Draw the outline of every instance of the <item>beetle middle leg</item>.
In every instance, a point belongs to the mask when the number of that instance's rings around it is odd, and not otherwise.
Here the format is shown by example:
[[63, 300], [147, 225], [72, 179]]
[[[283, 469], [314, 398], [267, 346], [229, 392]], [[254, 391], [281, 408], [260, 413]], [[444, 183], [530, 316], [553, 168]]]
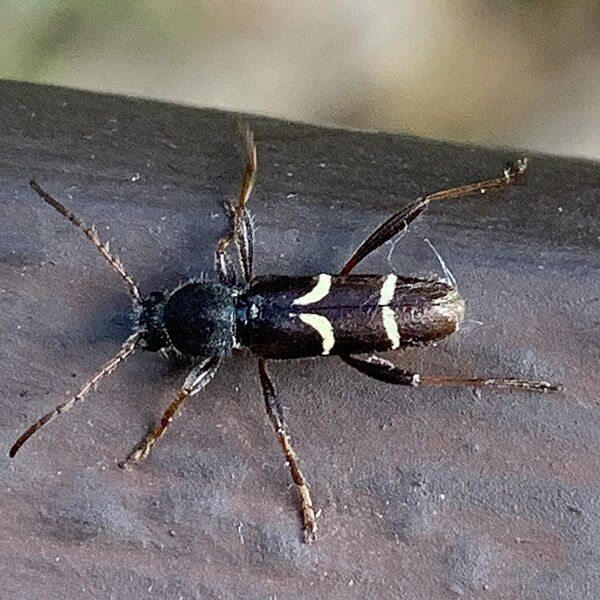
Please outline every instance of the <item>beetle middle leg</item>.
[[415, 219], [434, 201], [454, 199], [477, 193], [483, 193], [493, 190], [504, 189], [512, 184], [522, 183], [528, 159], [524, 158], [505, 168], [501, 177], [465, 185], [436, 192], [424, 197], [419, 198], [414, 202], [393, 215], [376, 229], [359, 247], [341, 270], [340, 275], [347, 275], [365, 258], [382, 245], [408, 226]]
[[341, 356], [343, 361], [363, 374], [386, 383], [402, 385], [408, 385], [416, 387], [421, 385], [434, 386], [449, 386], [470, 387], [517, 388], [537, 392], [553, 392], [561, 390], [561, 386], [543, 381], [532, 381], [515, 378], [471, 378], [459, 376], [433, 376], [414, 373], [400, 369], [388, 361], [375, 356], [368, 360], [360, 359], [349, 355]]
[[162, 437], [178, 411], [183, 402], [189, 397], [201, 391], [212, 379], [217, 370], [220, 362], [220, 358], [211, 357], [204, 360], [192, 370], [186, 379], [179, 393], [164, 412], [159, 422], [154, 428], [130, 453], [125, 460], [118, 464], [122, 468], [128, 468], [138, 464], [147, 457], [155, 444]]
[[258, 362], [260, 379], [268, 417], [275, 431], [286, 458], [287, 463], [293, 480], [300, 492], [301, 497], [303, 522], [306, 542], [311, 543], [315, 540], [317, 528], [316, 519], [308, 483], [298, 465], [297, 456], [291, 444], [290, 437], [285, 424], [282, 406], [275, 393], [274, 387], [267, 371], [265, 359], [260, 358]]

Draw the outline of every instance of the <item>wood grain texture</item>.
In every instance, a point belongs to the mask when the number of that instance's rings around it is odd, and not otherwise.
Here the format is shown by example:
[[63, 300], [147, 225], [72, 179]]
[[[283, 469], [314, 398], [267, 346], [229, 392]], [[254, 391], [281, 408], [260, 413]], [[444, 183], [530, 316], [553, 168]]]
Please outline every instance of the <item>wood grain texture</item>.
[[[84, 238], [40, 201], [26, 186], [33, 176], [109, 241], [147, 294], [212, 269], [213, 246], [227, 226], [221, 203], [237, 195], [242, 164], [237, 143], [236, 115], [12, 82], [0, 83], [0, 383], [0, 520], [0, 586], [6, 599], [120, 598], [284, 599], [408, 598], [570, 599], [597, 598], [600, 590], [600, 351], [600, 167], [597, 163], [533, 155], [528, 184], [503, 196], [490, 195], [433, 206], [398, 244], [385, 247], [360, 270], [422, 276], [440, 275], [440, 267], [423, 238], [431, 239], [456, 277], [468, 305], [464, 327], [436, 348], [408, 350], [392, 355], [396, 363], [420, 372], [541, 378], [562, 381], [567, 391], [557, 395], [531, 395], [517, 392], [395, 388], [362, 377], [335, 358], [273, 363], [271, 368], [320, 517], [320, 540], [311, 548], [302, 544], [297, 498], [263, 409], [254, 358], [244, 352], [225, 362], [207, 391], [191, 399], [151, 457], [135, 472], [122, 472], [116, 464], [154, 423], [185, 377], [185, 368], [147, 353], [133, 357], [81, 406], [47, 428], [9, 462], [8, 447], [31, 421], [61, 401], [114, 353], [129, 332], [128, 297], [123, 285]], [[334, 273], [376, 224], [421, 193], [491, 176], [521, 153], [446, 144], [405, 136], [359, 133], [250, 118], [258, 144], [259, 175], [252, 203], [257, 225], [256, 273]]]

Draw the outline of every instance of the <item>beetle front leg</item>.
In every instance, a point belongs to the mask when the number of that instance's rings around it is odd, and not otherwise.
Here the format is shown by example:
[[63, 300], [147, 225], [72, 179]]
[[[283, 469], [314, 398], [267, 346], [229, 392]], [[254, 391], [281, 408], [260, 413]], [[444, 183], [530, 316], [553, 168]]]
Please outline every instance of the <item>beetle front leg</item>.
[[315, 514], [307, 480], [298, 466], [298, 460], [285, 425], [282, 406], [277, 397], [273, 385], [266, 369], [266, 360], [260, 357], [258, 362], [260, 379], [264, 397], [266, 410], [270, 421], [275, 431], [286, 458], [287, 463], [293, 480], [300, 492], [301, 497], [303, 522], [306, 543], [312, 543], [316, 538], [317, 527]]
[[189, 397], [201, 391], [212, 379], [219, 365], [220, 359], [212, 357], [204, 360], [190, 372], [177, 396], [166, 409], [159, 422], [149, 434], [143, 438], [141, 442], [132, 450], [125, 460], [119, 463], [120, 468], [130, 468], [138, 464], [148, 457], [153, 447], [164, 434], [184, 401]]
[[214, 257], [216, 270], [218, 274], [219, 280], [222, 284], [229, 285], [236, 285], [236, 277], [234, 268], [230, 257], [227, 250], [231, 240], [231, 234], [229, 233], [221, 237], [217, 243]]
[[242, 139], [246, 156], [246, 163], [237, 204], [225, 202], [225, 209], [231, 221], [230, 230], [218, 240], [215, 255], [215, 263], [222, 283], [235, 284], [235, 273], [227, 251], [232, 242], [234, 242], [238, 252], [241, 268], [246, 282], [250, 282], [253, 276], [254, 240], [254, 233], [252, 217], [246, 206], [248, 202], [255, 183], [257, 164], [257, 153], [252, 132], [248, 126], [244, 124], [241, 128]]

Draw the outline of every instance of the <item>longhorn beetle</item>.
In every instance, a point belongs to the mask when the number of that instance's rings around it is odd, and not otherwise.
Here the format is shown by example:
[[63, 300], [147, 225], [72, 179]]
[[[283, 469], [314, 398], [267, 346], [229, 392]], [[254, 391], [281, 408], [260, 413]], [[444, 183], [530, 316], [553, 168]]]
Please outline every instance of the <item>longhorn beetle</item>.
[[[542, 392], [560, 390], [560, 385], [509, 378], [479, 378], [436, 376], [407, 372], [376, 356], [364, 360], [354, 355], [432, 343], [453, 333], [464, 317], [464, 302], [452, 280], [406, 277], [393, 274], [356, 275], [351, 272], [366, 257], [405, 228], [433, 202], [506, 188], [523, 180], [527, 160], [523, 159], [506, 168], [500, 177], [441, 191], [422, 197], [396, 213], [376, 229], [357, 249], [339, 273], [298, 276], [268, 275], [255, 277], [253, 273], [253, 223], [247, 204], [255, 182], [257, 155], [252, 132], [245, 126], [243, 130], [246, 164], [237, 205], [226, 204], [231, 227], [218, 241], [214, 256], [218, 281], [210, 282], [194, 280], [171, 290], [154, 292], [142, 297], [137, 284], [118, 259], [100, 239], [94, 229], [86, 226], [78, 217], [33, 181], [29, 183], [41, 198], [82, 231], [125, 282], [133, 301], [134, 330], [117, 353], [72, 397], [42, 417], [22, 434], [10, 450], [11, 458], [34, 433], [82, 400], [94, 386], [140, 347], [149, 351], [170, 350], [192, 358], [195, 365], [158, 423], [130, 453], [120, 466], [129, 467], [140, 463], [163, 435], [184, 401], [207, 386], [215, 374], [222, 359], [238, 347], [248, 347], [258, 358], [258, 371], [267, 414], [284, 453], [292, 478], [300, 493], [305, 542], [313, 542], [317, 529], [316, 518], [307, 480], [300, 469], [285, 422], [283, 409], [267, 370], [267, 360], [334, 355], [363, 374], [387, 383], [412, 386], [510, 387]], [[236, 248], [241, 270], [241, 280], [230, 254], [232, 248]]]

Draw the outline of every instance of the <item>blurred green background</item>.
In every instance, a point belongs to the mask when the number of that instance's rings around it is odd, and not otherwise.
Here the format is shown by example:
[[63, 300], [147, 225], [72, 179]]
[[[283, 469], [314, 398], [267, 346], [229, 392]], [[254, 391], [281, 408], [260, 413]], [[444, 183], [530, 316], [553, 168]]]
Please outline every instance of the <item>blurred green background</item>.
[[310, 0], [294, 3], [274, 0], [229, 2], [146, 0], [19, 0], [0, 3], [0, 77], [22, 79], [271, 115], [310, 122], [376, 130], [403, 131], [440, 138], [517, 146], [544, 151], [600, 158], [600, 4], [599, 0], [535, 1], [516, 0], [331, 2]]

